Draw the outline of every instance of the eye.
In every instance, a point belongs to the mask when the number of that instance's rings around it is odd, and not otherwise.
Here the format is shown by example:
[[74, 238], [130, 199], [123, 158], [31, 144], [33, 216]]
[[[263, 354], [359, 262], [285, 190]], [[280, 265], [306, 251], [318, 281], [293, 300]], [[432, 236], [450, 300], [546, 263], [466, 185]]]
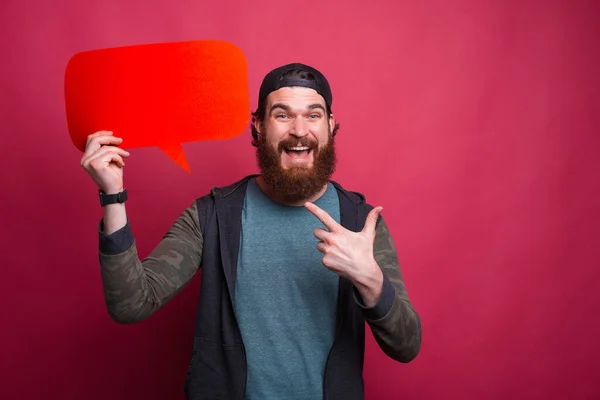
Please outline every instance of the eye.
[[312, 114], [309, 117], [309, 118], [314, 119], [316, 119], [320, 117], [320, 114], [316, 113]]
[[279, 114], [275, 116], [277, 117], [275, 118], [287, 118], [287, 115], [285, 114]]

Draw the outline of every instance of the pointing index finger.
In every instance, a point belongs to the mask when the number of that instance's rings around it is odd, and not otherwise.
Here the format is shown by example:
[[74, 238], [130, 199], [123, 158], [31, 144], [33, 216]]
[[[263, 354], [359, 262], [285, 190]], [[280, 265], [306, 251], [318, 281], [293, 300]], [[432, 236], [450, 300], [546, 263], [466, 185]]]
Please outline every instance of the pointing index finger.
[[329, 214], [311, 202], [307, 202], [303, 205], [313, 214], [328, 228], [330, 232], [337, 231], [340, 226]]

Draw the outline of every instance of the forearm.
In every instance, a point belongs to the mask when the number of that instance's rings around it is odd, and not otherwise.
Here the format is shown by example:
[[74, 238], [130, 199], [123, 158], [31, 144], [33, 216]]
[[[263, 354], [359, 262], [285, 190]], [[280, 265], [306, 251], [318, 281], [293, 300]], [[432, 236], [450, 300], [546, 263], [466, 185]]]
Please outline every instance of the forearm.
[[116, 321], [122, 323], [132, 323], [144, 320], [165, 304], [184, 288], [198, 270], [201, 261], [203, 241], [199, 228], [195, 205], [183, 212], [157, 246], [144, 261], [140, 259], [136, 245], [128, 224], [109, 235], [101, 233], [99, 253], [103, 286], [108, 313]]
[[160, 306], [160, 301], [145, 271], [143, 262], [139, 258], [135, 242], [123, 253], [114, 255], [100, 254], [101, 274], [105, 300], [108, 313], [113, 320], [120, 323], [133, 323], [142, 321], [154, 313]]
[[420, 351], [421, 339], [421, 322], [409, 299], [402, 277], [396, 252], [390, 233], [382, 218], [377, 228], [377, 233], [374, 245], [374, 257], [383, 277], [380, 294], [376, 302], [369, 304], [369, 300], [364, 298], [358, 286], [355, 293], [358, 302], [364, 310], [366, 320], [369, 324], [376, 340], [382, 350], [390, 357], [401, 362], [408, 362], [415, 358]]
[[[405, 363], [412, 361], [419, 354], [421, 343], [421, 322], [419, 317], [409, 300], [402, 295], [394, 293], [392, 305], [387, 314], [378, 319], [367, 319], [372, 331], [373, 335], [380, 347], [387, 355], [395, 360]], [[397, 290], [390, 282], [390, 287]]]
[[369, 308], [375, 306], [379, 300], [382, 294], [384, 276], [382, 271], [374, 259], [371, 266], [365, 268], [365, 273], [361, 276], [356, 277], [353, 279], [353, 283], [360, 296], [365, 307]]
[[103, 220], [103, 232], [109, 235], [121, 229], [125, 226], [127, 222], [127, 218], [125, 206], [125, 203], [117, 203], [113, 204], [109, 204], [104, 206]]

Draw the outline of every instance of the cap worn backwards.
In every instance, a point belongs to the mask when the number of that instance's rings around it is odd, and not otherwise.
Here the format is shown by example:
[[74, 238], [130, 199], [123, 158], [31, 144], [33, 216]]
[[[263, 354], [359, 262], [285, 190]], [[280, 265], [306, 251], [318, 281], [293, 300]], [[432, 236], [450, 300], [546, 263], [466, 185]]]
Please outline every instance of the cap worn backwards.
[[[294, 86], [305, 87], [313, 89], [323, 97], [328, 107], [331, 109], [332, 99], [332, 93], [328, 82], [324, 75], [313, 67], [300, 63], [292, 63], [277, 68], [269, 72], [264, 78], [259, 91], [259, 103], [265, 100], [270, 93], [284, 87], [290, 87]], [[304, 79], [297, 77], [285, 77], [286, 73], [293, 70], [299, 70], [307, 72], [314, 76], [314, 80], [310, 79]]]

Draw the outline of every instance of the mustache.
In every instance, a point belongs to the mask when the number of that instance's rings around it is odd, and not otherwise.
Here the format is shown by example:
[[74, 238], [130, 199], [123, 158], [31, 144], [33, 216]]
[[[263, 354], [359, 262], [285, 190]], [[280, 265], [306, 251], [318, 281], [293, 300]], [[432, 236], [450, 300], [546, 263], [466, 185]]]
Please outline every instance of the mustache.
[[295, 147], [308, 147], [313, 150], [318, 147], [318, 143], [315, 141], [307, 137], [304, 137], [299, 139], [287, 139], [283, 140], [279, 143], [278, 148], [279, 152], [283, 152], [286, 148]]

